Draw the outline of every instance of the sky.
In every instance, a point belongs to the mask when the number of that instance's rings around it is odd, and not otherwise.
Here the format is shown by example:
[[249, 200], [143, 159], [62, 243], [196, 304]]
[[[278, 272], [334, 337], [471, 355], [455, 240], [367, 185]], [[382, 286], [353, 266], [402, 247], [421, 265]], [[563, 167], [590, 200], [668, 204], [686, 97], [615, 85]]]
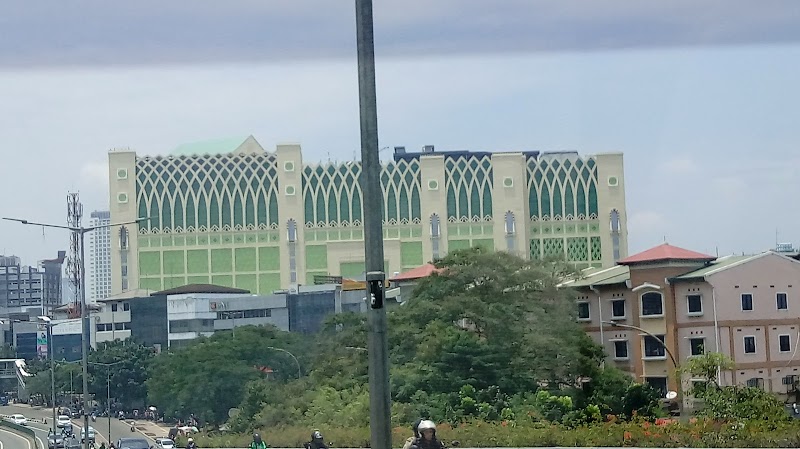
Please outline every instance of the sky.
[[[383, 0], [374, 2], [380, 147], [406, 146], [410, 151], [432, 143], [437, 149], [502, 150], [576, 150], [583, 154], [624, 151], [630, 254], [665, 242], [710, 254], [751, 253], [775, 247], [776, 241], [800, 244], [800, 208], [794, 207], [800, 183], [795, 173], [800, 165], [800, 85], [800, 1], [684, 0], [633, 2], [622, 0], [506, 0], [495, 2], [472, 0]], [[183, 0], [126, 2], [40, 0], [7, 4], [0, 18], [0, 168], [0, 215], [53, 223], [65, 223], [67, 191], [80, 191], [86, 213], [108, 207], [107, 150], [129, 146], [141, 154], [163, 154], [186, 142], [251, 134], [268, 150], [283, 142], [300, 142], [306, 162], [352, 159], [360, 147], [355, 49], [355, 10], [353, 1], [308, 0], [291, 2]], [[0, 221], [0, 254], [15, 254], [31, 265], [68, 247], [67, 233]]]

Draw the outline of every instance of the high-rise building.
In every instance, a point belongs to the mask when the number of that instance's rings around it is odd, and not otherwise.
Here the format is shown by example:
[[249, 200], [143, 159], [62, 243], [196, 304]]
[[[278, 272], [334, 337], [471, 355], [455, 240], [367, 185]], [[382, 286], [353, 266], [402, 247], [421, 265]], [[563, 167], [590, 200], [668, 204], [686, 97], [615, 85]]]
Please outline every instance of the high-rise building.
[[102, 226], [87, 234], [86, 238], [88, 242], [87, 249], [88, 262], [87, 267], [87, 300], [94, 301], [107, 298], [111, 293], [111, 230], [106, 226], [110, 224], [110, 211], [95, 211], [90, 214], [89, 227]]
[[24, 315], [29, 314], [36, 316], [49, 313], [52, 309], [59, 306], [61, 301], [62, 267], [66, 255], [66, 251], [59, 251], [57, 259], [44, 260], [36, 267], [22, 265], [20, 258], [13, 256], [0, 256], [0, 316], [5, 317], [16, 314]]
[[[361, 162], [304, 164], [300, 145], [279, 145], [274, 153], [265, 151], [252, 136], [241, 139], [182, 146], [168, 156], [141, 156], [130, 150], [110, 151], [110, 215], [115, 222], [150, 217], [143, 225], [115, 227], [110, 231], [119, 242], [112, 252], [112, 293], [138, 288], [157, 291], [189, 284], [209, 283], [240, 288], [263, 294], [298, 284], [313, 284], [315, 276], [334, 275], [357, 278], [363, 276], [364, 264], [362, 191], [359, 182]], [[384, 199], [383, 215], [387, 277], [444, 256], [450, 250], [475, 246], [510, 251], [529, 258], [563, 257], [580, 268], [610, 266], [628, 254], [622, 153], [582, 156], [574, 152], [494, 152], [438, 151], [428, 145], [419, 154], [396, 146], [393, 160], [381, 168]]]

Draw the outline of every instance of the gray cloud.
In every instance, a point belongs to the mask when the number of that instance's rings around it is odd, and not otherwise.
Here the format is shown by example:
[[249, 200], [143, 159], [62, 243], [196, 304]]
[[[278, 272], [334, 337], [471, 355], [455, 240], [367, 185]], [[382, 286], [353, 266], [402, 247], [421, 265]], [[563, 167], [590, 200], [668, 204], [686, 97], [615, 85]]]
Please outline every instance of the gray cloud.
[[[8, 2], [0, 15], [0, 68], [79, 65], [126, 65], [258, 61], [354, 57], [354, 2], [341, 0], [262, 1], [250, 0], [187, 0], [122, 2], [41, 0], [34, 2]], [[618, 48], [779, 43], [800, 42], [800, 2], [793, 0], [674, 0], [659, 2], [620, 0], [505, 0], [493, 2], [482, 0], [380, 0], [375, 2], [376, 45], [379, 56], [410, 56], [547, 51], [586, 51]]]

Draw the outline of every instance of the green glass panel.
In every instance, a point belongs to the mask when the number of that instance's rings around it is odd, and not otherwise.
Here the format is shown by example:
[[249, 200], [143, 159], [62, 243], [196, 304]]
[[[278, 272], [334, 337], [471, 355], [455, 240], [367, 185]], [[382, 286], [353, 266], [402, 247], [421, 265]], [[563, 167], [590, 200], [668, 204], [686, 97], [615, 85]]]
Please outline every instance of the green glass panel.
[[245, 225], [257, 225], [255, 216], [256, 210], [252, 192], [248, 192], [245, 197], [245, 211], [244, 209], [245, 217]]
[[278, 247], [259, 247], [258, 251], [259, 262], [258, 271], [269, 271], [280, 270], [280, 251]]
[[547, 183], [543, 183], [541, 186], [541, 191], [540, 195], [541, 203], [541, 215], [542, 217], [551, 215], [551, 201], [549, 188]]
[[535, 183], [531, 183], [528, 200], [529, 202], [530, 214], [530, 218], [539, 217], [539, 193]]
[[220, 210], [217, 195], [211, 192], [210, 197], [209, 220], [209, 226], [220, 226]]
[[257, 271], [256, 248], [235, 248], [235, 272], [244, 272]]
[[421, 219], [421, 204], [419, 192], [417, 185], [413, 185], [411, 193], [411, 219]]
[[162, 284], [162, 280], [159, 276], [154, 278], [140, 278], [139, 283], [139, 287], [142, 289], [154, 291], [159, 291], [164, 290]]
[[469, 191], [470, 193], [470, 211], [468, 217], [477, 216], [482, 217], [481, 198], [482, 193], [479, 184], [476, 183], [472, 185]]
[[586, 215], [587, 208], [586, 201], [586, 194], [583, 183], [579, 182], [576, 189], [577, 190], [576, 199], [576, 210], [578, 215]]
[[455, 239], [451, 240], [448, 240], [448, 251], [454, 251], [462, 249], [466, 249], [471, 247], [471, 243], [469, 239]]
[[472, 242], [472, 246], [477, 247], [479, 247], [489, 251], [493, 251], [494, 249], [494, 240], [492, 239], [474, 239]]
[[324, 195], [318, 195], [316, 199], [316, 218], [317, 222], [321, 221], [327, 223], [328, 219], [326, 216], [325, 198]]
[[[258, 275], [258, 293], [262, 295], [267, 295], [271, 294], [276, 290], [280, 290], [282, 286], [281, 284], [280, 273], [262, 273]], [[313, 283], [313, 277], [312, 280]]]
[[267, 216], [268, 212], [266, 197], [264, 191], [260, 190], [258, 195], [257, 206], [257, 224], [268, 224], [268, 220]]
[[337, 198], [335, 189], [331, 189], [329, 193], [328, 204], [328, 209], [327, 214], [329, 222], [339, 222]]
[[530, 242], [530, 258], [533, 260], [539, 260], [542, 258], [541, 249], [541, 244], [539, 239], [532, 239]]
[[215, 275], [211, 277], [211, 283], [218, 286], [230, 287], [234, 287], [233, 282], [233, 275]]
[[340, 276], [351, 278], [352, 277], [358, 277], [363, 275], [365, 271], [365, 263], [362, 261], [358, 262], [340, 262]]
[[241, 196], [237, 194], [234, 198], [233, 205], [233, 225], [243, 226], [245, 225], [244, 212]]
[[447, 191], [447, 206], [448, 218], [457, 218], [457, 202], [456, 198], [455, 189], [452, 184], [448, 184]]
[[570, 261], [589, 261], [589, 243], [587, 237], [575, 237], [573, 238], [567, 238], [567, 259]]
[[138, 216], [139, 218], [148, 217], [147, 208], [146, 204], [143, 198], [139, 200], [138, 209]]
[[157, 202], [154, 197], [150, 205], [150, 212], [148, 216], [150, 217], [150, 227], [155, 227], [160, 228], [161, 226], [160, 215], [158, 206]]
[[546, 258], [550, 258], [563, 259], [565, 255], [564, 250], [564, 242], [563, 238], [547, 238], [543, 240], [543, 246], [542, 244], [543, 256]]
[[183, 203], [180, 196], [176, 195], [175, 200], [173, 215], [174, 215], [173, 226], [177, 228], [177, 227], [184, 228], [184, 218]]
[[553, 216], [563, 216], [564, 212], [563, 207], [564, 207], [562, 195], [561, 187], [560, 183], [553, 185], [552, 193], [552, 204], [551, 202], [552, 212]]
[[180, 287], [187, 285], [186, 278], [183, 276], [172, 276], [170, 277], [164, 277], [163, 282], [165, 289], [170, 289]]
[[226, 225], [230, 226], [233, 224], [232, 209], [229, 195], [226, 193], [222, 193], [222, 205], [221, 209], [222, 215], [222, 225], [224, 226]]
[[564, 215], [569, 215], [576, 216], [575, 203], [575, 199], [574, 194], [571, 183], [566, 183], [565, 187], [564, 198]]
[[465, 217], [471, 217], [469, 207], [470, 209], [470, 201], [467, 188], [465, 184], [459, 185], [458, 194], [458, 218]]
[[258, 276], [255, 274], [248, 274], [238, 275], [238, 273], [235, 277], [235, 287], [249, 291], [251, 293], [258, 293], [259, 286], [258, 285]]
[[164, 274], [185, 274], [184, 251], [175, 250], [163, 251], [163, 270]]
[[342, 221], [346, 221], [352, 224], [352, 219], [350, 209], [349, 192], [344, 188], [342, 188], [341, 197], [339, 203], [339, 219]]
[[197, 217], [198, 215], [197, 224], [198, 227], [203, 226], [209, 226], [208, 216], [208, 212], [207, 199], [204, 193], [201, 192], [198, 196], [197, 205]]
[[188, 195], [185, 207], [185, 217], [186, 215], [185, 224], [186, 227], [197, 227], [197, 222], [196, 213], [195, 200], [193, 195]]
[[392, 219], [397, 220], [398, 216], [397, 204], [397, 200], [394, 187], [390, 185], [387, 190], [386, 211], [385, 219], [388, 221]]
[[423, 264], [423, 249], [422, 242], [401, 242], [401, 265], [404, 267], [415, 267]]
[[172, 219], [173, 219], [172, 210], [170, 203], [170, 198], [166, 195], [163, 199], [161, 215], [162, 222], [161, 224], [162, 228], [172, 228], [173, 224]]
[[209, 273], [208, 250], [187, 250], [187, 273]]
[[485, 183], [484, 186], [482, 199], [483, 207], [483, 217], [492, 217], [493, 213], [492, 208], [493, 208], [492, 195], [492, 191], [489, 183]]
[[158, 251], [139, 251], [139, 272], [140, 276], [157, 275], [161, 275], [161, 253]]
[[187, 276], [187, 283], [190, 284], [208, 284], [209, 282], [209, 276], [205, 275], [207, 276]]
[[588, 211], [590, 215], [598, 213], [598, 203], [596, 187], [594, 182], [591, 182], [589, 186], [589, 204]]
[[211, 249], [211, 268], [213, 273], [225, 273], [233, 271], [233, 258], [231, 249]]
[[352, 209], [353, 221], [357, 220], [362, 221], [362, 210], [361, 199], [360, 194], [358, 189], [354, 187], [353, 190], [353, 200]]
[[310, 270], [322, 270], [327, 269], [327, 247], [323, 245], [306, 245], [306, 268]]

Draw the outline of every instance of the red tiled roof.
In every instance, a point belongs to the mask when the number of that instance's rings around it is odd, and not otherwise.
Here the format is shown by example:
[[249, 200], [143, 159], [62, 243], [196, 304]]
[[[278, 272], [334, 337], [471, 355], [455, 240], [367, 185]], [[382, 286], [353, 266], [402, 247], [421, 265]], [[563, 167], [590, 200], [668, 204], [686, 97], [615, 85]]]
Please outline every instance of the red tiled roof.
[[628, 257], [618, 262], [618, 264], [623, 265], [648, 262], [671, 260], [683, 260], [706, 261], [711, 261], [716, 259], [716, 257], [673, 246], [667, 243], [660, 245]]
[[441, 272], [442, 270], [435, 267], [435, 265], [429, 263], [413, 269], [412, 269], [402, 273], [395, 277], [389, 280], [395, 282], [400, 281], [409, 281], [427, 277], [436, 272]]

